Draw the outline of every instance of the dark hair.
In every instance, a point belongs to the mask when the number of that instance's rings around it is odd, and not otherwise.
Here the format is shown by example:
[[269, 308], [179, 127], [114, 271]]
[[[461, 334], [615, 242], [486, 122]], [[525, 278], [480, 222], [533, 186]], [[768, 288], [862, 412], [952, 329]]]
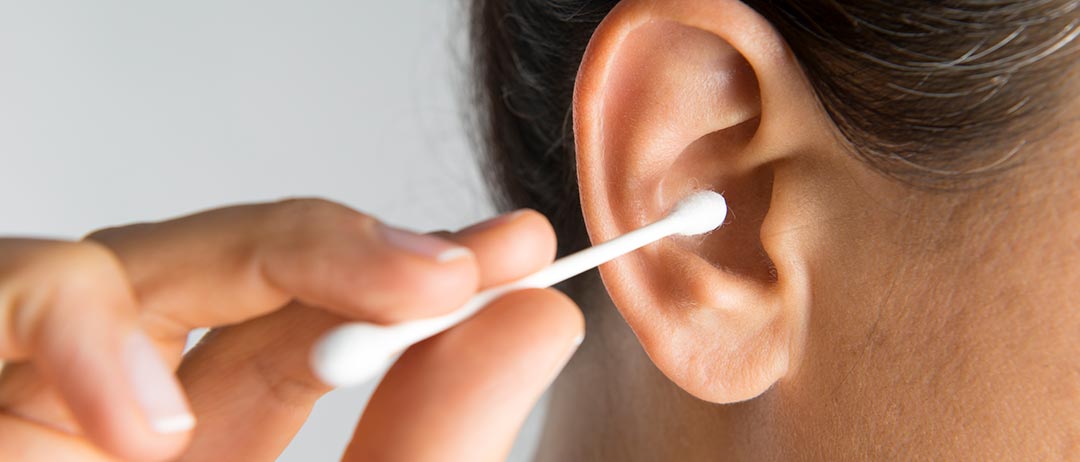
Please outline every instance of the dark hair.
[[[1054, 113], [1062, 96], [1055, 88], [1071, 70], [1072, 41], [1080, 31], [1079, 0], [982, 1], [778, 0], [744, 0], [777, 28], [805, 71], [827, 113], [837, 125], [854, 154], [883, 173], [914, 185], [949, 186], [1008, 167], [1035, 127]], [[550, 217], [559, 235], [561, 255], [587, 244], [578, 199], [570, 109], [575, 76], [585, 48], [595, 28], [617, 2], [612, 0], [474, 0], [472, 7], [472, 44], [481, 132], [489, 179], [501, 208], [531, 207]]]

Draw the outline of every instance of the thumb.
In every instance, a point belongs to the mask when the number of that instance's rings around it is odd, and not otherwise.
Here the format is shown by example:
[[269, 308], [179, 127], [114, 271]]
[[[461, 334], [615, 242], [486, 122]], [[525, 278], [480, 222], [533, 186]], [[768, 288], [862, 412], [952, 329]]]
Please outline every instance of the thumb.
[[[5, 334], [0, 340], [0, 354], [4, 359], [27, 362], [11, 372], [12, 378], [38, 376], [55, 390], [85, 435], [108, 452], [128, 460], [158, 460], [175, 456], [183, 447], [194, 422], [177, 381], [154, 343], [139, 328], [135, 298], [121, 266], [108, 250], [96, 244], [0, 239], [0, 295], [0, 313], [7, 322], [0, 322]], [[25, 408], [15, 395], [0, 396], [0, 402], [12, 414], [61, 428], [70, 425], [52, 415], [38, 416], [33, 406]]]
[[468, 321], [442, 334], [410, 348], [390, 370], [372, 397], [343, 460], [436, 461], [452, 460], [489, 461], [504, 460], [523, 422], [537, 401], [575, 351], [583, 335], [583, 316], [571, 299], [553, 289], [534, 289], [509, 294], [497, 300]]

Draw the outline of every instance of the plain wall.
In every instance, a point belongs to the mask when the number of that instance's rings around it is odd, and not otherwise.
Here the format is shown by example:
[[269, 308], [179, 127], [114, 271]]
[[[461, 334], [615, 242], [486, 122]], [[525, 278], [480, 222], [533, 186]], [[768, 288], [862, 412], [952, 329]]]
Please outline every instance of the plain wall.
[[[491, 214], [463, 124], [464, 15], [458, 2], [409, 0], [360, 2], [340, 0], [274, 1], [205, 0], [177, 2], [48, 0], [0, 2], [0, 234], [76, 238], [105, 225], [160, 219], [227, 204], [271, 200], [291, 196], [322, 196], [415, 229], [455, 229]], [[332, 461], [341, 453], [371, 389], [335, 391], [320, 401], [305, 427], [279, 461]], [[536, 411], [509, 460], [528, 460], [542, 411]]]

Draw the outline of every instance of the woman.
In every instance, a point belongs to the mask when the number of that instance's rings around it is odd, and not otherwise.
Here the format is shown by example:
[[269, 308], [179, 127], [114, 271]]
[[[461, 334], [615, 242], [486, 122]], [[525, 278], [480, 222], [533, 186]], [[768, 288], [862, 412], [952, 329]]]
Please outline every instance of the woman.
[[655, 219], [688, 191], [706, 187], [725, 193], [734, 218], [704, 239], [667, 240], [599, 268], [601, 277], [565, 288], [586, 311], [587, 341], [555, 386], [538, 460], [1043, 460], [1080, 458], [1080, 160], [1076, 123], [1080, 110], [1076, 60], [1080, 5], [1074, 1], [1033, 2], [624, 0], [620, 2], [485, 0], [473, 6], [481, 92], [491, 164], [508, 205], [534, 207], [552, 219], [563, 251], [608, 239]]
[[[1011, 459], [1076, 458], [1080, 438], [1077, 379], [1080, 198], [1080, 155], [1075, 151], [1077, 2], [982, 3], [740, 2], [725, 0], [625, 0], [616, 6], [590, 2], [475, 2], [475, 39], [489, 152], [508, 204], [535, 208], [553, 221], [561, 252], [616, 236], [656, 218], [693, 189], [715, 189], [727, 195], [734, 218], [704, 239], [667, 239], [605, 266], [596, 277], [565, 287], [585, 309], [590, 338], [556, 385], [540, 460]], [[306, 369], [306, 352], [314, 338], [344, 318], [391, 322], [428, 316], [453, 308], [478, 288], [520, 276], [549, 263], [557, 245], [551, 227], [537, 212], [512, 213], [452, 234], [417, 236], [326, 201], [303, 200], [214, 210], [171, 221], [104, 230], [75, 243], [9, 239], [0, 240], [0, 355], [11, 362], [0, 381], [0, 453], [5, 460], [91, 460], [115, 456], [131, 459], [270, 460], [284, 447], [324, 389]], [[575, 304], [553, 291], [526, 291], [503, 298], [463, 325], [407, 351], [374, 395], [345, 456], [349, 460], [498, 460], [535, 399], [574, 350], [583, 325]], [[188, 328], [223, 325], [182, 360], [178, 355]]]

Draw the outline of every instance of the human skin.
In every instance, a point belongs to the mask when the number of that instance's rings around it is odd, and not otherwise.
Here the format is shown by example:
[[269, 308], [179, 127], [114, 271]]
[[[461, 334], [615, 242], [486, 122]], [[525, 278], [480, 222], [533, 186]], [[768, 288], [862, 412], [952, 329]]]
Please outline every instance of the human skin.
[[[519, 278], [551, 263], [556, 246], [551, 225], [537, 212], [525, 211], [436, 237], [392, 230], [371, 217], [326, 200], [305, 199], [222, 208], [163, 222], [110, 228], [77, 242], [0, 238], [0, 358], [8, 361], [0, 379], [0, 460], [227, 460], [275, 460], [302, 425], [316, 400], [330, 390], [308, 370], [308, 352], [318, 336], [345, 320], [388, 323], [431, 316], [454, 309], [480, 288]], [[368, 404], [342, 460], [503, 460], [529, 410], [575, 349], [583, 329], [580, 310], [563, 295], [551, 290], [526, 290], [504, 296], [467, 321], [406, 351], [390, 370]], [[190, 353], [180, 357], [188, 332], [196, 326], [216, 326]], [[175, 419], [193, 412], [196, 421]]]
[[973, 187], [944, 191], [920, 189], [881, 174], [852, 157], [779, 36], [759, 15], [737, 2], [715, 0], [660, 3], [630, 0], [620, 3], [596, 30], [579, 72], [573, 105], [582, 206], [591, 240], [603, 241], [657, 216], [688, 190], [705, 187], [726, 193], [734, 219], [704, 240], [667, 240], [601, 267], [600, 277], [574, 286], [587, 315], [588, 339], [555, 386], [538, 460], [1074, 460], [1080, 457], [1080, 185], [1078, 80], [1064, 77], [1060, 110], [1048, 116], [1044, 131], [1031, 132], [1020, 154], [1024, 162]]

